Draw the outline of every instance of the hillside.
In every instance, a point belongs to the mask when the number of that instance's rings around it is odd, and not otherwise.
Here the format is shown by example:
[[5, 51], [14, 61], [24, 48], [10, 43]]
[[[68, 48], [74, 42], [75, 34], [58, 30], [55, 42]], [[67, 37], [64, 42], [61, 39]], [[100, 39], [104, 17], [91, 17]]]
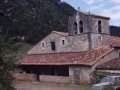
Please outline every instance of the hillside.
[[120, 27], [118, 26], [110, 26], [110, 35], [112, 36], [116, 36], [120, 37]]
[[[25, 55], [26, 55], [27, 51], [34, 45], [28, 44], [31, 43], [36, 43], [41, 39], [44, 37], [53, 30], [62, 31], [68, 32], [67, 31], [67, 26], [68, 17], [72, 15], [73, 15], [76, 10], [73, 7], [66, 3], [59, 0], [1, 0], [0, 5], [0, 10], [1, 10], [5, 13], [5, 17], [2, 17], [0, 20], [3, 23], [0, 23], [0, 26], [2, 26], [2, 33], [9, 38], [9, 37], [11, 38], [12, 37], [16, 43], [12, 44], [13, 48], [11, 50], [7, 50], [8, 54], [6, 54], [7, 57], [12, 56], [10, 55], [15, 56], [16, 61], [17, 60]], [[120, 27], [114, 26], [110, 26], [110, 34], [113, 36], [120, 36]], [[26, 43], [23, 43], [19, 42], [19, 38], [22, 38], [20, 37], [25, 37], [25, 39]]]
[[18, 43], [14, 43], [10, 44], [9, 42], [9, 45], [7, 45], [4, 51], [6, 53], [5, 56], [6, 58], [10, 58], [13, 57], [13, 60], [18, 60], [24, 57], [27, 53], [27, 52], [33, 45], [28, 43], [22, 42], [16, 42]]
[[53, 30], [57, 30], [57, 31], [61, 30], [62, 31], [67, 31], [67, 25], [68, 17], [72, 15], [76, 10], [73, 7], [66, 3], [59, 0], [1, 0], [0, 5], [0, 10], [1, 10], [5, 13], [5, 17], [4, 17], [1, 19], [2, 23], [0, 23], [0, 27], [1, 25], [3, 30], [2, 34], [3, 33], [9, 37], [15, 37], [13, 38], [23, 37], [23, 36], [25, 37], [27, 42], [34, 43], [38, 42], [41, 39]]

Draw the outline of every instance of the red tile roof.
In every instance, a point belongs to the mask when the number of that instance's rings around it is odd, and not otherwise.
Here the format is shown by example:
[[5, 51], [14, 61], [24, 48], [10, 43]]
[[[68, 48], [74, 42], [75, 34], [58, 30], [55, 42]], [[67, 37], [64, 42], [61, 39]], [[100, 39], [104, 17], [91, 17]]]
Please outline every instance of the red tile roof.
[[106, 70], [120, 70], [120, 58], [115, 59], [111, 60], [110, 61], [98, 66], [97, 69]]
[[55, 53], [51, 54], [53, 53], [47, 54], [32, 55], [28, 55], [26, 56], [22, 59], [16, 62], [18, 63], [15, 64], [28, 65], [87, 65], [91, 66], [92, 65], [96, 62], [101, 58], [115, 49], [112, 48], [103, 46], [103, 47], [98, 48], [94, 50], [81, 52], [77, 52], [61, 53], [57, 53], [53, 54]]
[[67, 37], [68, 37], [68, 33], [64, 32], [55, 31], [51, 31], [53, 32], [60, 35]]
[[120, 47], [120, 37], [112, 36], [110, 36], [110, 42], [113, 47]]

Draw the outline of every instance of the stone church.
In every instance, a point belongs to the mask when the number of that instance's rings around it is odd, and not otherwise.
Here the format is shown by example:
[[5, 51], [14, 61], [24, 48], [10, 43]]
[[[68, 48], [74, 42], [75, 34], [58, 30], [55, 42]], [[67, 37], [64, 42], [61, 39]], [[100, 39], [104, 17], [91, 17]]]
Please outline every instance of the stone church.
[[91, 81], [92, 76], [91, 76], [93, 71], [95, 71], [98, 66], [103, 64], [111, 60], [116, 59], [120, 57], [120, 38], [116, 37], [110, 36], [109, 26], [109, 22], [110, 18], [105, 16], [96, 15], [89, 12], [86, 12], [79, 10], [70, 18], [69, 17], [68, 24], [68, 32], [63, 32], [53, 31], [39, 42], [33, 47], [29, 50], [26, 56], [16, 62], [19, 66], [19, 70], [14, 74], [14, 77], [19, 80], [23, 80], [36, 81], [45, 82], [64, 83], [75, 84], [86, 83], [90, 83]]

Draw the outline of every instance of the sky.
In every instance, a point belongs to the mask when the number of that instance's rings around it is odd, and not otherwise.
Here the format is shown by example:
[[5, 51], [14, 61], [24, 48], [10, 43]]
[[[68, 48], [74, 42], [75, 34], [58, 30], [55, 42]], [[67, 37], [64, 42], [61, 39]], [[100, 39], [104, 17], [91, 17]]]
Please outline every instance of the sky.
[[63, 1], [66, 2], [72, 6], [76, 9], [78, 10], [78, 7], [80, 7], [80, 10], [88, 12], [90, 11], [91, 13], [100, 15], [110, 17], [111, 18], [109, 22], [110, 22], [110, 25], [120, 26], [120, 0], [61, 0], [63, 3]]

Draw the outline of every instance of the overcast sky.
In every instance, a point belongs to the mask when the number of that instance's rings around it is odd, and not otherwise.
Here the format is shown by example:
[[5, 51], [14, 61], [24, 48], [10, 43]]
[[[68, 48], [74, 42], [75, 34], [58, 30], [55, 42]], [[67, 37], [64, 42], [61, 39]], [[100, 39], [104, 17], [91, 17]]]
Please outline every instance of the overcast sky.
[[89, 11], [92, 13], [102, 15], [107, 16], [111, 18], [110, 21], [110, 25], [113, 25], [120, 26], [120, 0], [62, 0], [60, 1], [64, 1], [68, 3], [76, 9], [78, 9], [78, 5], [79, 6], [81, 10], [88, 12]]

